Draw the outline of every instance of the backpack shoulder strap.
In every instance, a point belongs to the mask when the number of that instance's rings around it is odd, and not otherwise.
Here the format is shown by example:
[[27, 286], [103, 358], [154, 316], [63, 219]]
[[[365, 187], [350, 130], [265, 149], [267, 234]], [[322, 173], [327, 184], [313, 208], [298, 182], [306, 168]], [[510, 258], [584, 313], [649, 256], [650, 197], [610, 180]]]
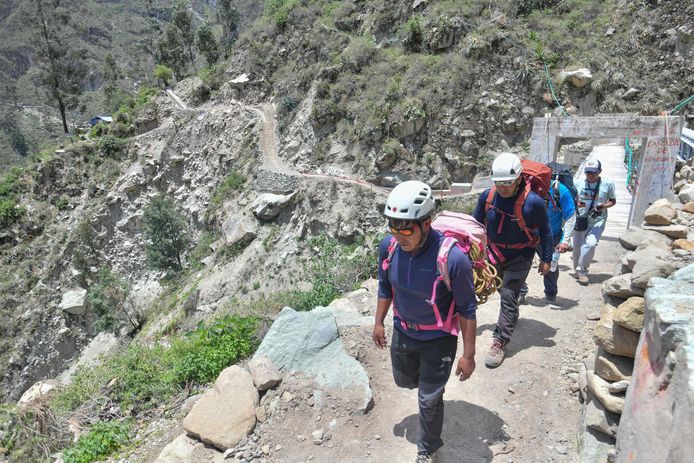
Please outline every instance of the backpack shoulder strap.
[[524, 218], [523, 213], [523, 208], [524, 204], [528, 197], [531, 191], [531, 187], [530, 182], [526, 182], [525, 186], [519, 195], [514, 205], [514, 214], [518, 225], [524, 232], [528, 238], [529, 241], [532, 242], [536, 241], [537, 237], [527, 225]]
[[443, 278], [443, 282], [450, 291], [451, 288], [450, 277], [448, 265], [448, 258], [452, 248], [458, 244], [458, 240], [451, 236], [446, 236], [440, 246], [437, 257], [437, 268], [439, 275]]
[[394, 237], [391, 237], [388, 248], [388, 254], [386, 258], [382, 263], [382, 266], [383, 270], [388, 271], [390, 267], [392, 258], [398, 246], [397, 241]]
[[494, 207], [493, 205], [493, 201], [496, 194], [496, 187], [492, 186], [489, 191], [487, 195], [487, 198], [485, 202], [485, 222], [486, 220], [486, 214], [489, 210], [490, 208]]

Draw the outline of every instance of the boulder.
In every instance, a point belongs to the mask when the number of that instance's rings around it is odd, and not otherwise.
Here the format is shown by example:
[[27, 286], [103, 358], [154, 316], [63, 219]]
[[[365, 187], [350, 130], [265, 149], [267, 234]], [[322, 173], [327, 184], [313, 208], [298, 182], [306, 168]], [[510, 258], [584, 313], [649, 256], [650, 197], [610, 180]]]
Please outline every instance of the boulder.
[[639, 339], [639, 334], [615, 324], [613, 321], [613, 313], [615, 308], [608, 304], [604, 304], [600, 315], [600, 319], [596, 324], [594, 329], [593, 338], [596, 344], [608, 352], [617, 355], [621, 355], [629, 357], [634, 357]]
[[623, 299], [627, 299], [633, 296], [643, 296], [644, 289], [633, 286], [631, 281], [632, 277], [632, 273], [626, 273], [609, 279], [604, 282], [602, 291], [606, 295]]
[[154, 463], [194, 463], [202, 461], [213, 463], [222, 463], [225, 461], [223, 453], [219, 452], [212, 448], [208, 448], [202, 443], [190, 437], [185, 433], [180, 435], [166, 446], [160, 453]]
[[614, 311], [614, 322], [618, 325], [633, 331], [640, 332], [643, 326], [645, 303], [645, 299], [641, 297], [631, 297], [617, 307]]
[[226, 245], [229, 246], [239, 243], [245, 244], [251, 242], [257, 235], [257, 224], [255, 221], [244, 215], [239, 217], [229, 217], [222, 223], [222, 237]]
[[[617, 445], [617, 463], [632, 461], [657, 462], [663, 461], [680, 462], [690, 461], [694, 451], [694, 390], [694, 315], [692, 308], [694, 301], [694, 263], [676, 272], [669, 279], [653, 278], [647, 292], [643, 331], [637, 353], [633, 376], [627, 392]], [[637, 454], [639, 459], [629, 458]]]
[[59, 382], [65, 385], [70, 383], [76, 372], [81, 368], [85, 368], [95, 366], [101, 363], [102, 358], [106, 357], [113, 352], [119, 347], [120, 343], [118, 339], [114, 334], [107, 332], [101, 332], [91, 340], [87, 347], [83, 349], [78, 360], [56, 378]]
[[581, 68], [571, 71], [562, 71], [560, 74], [560, 79], [563, 81], [567, 81], [571, 83], [574, 87], [578, 88], [582, 88], [590, 84], [593, 80], [593, 76], [591, 71], [587, 68]]
[[669, 225], [677, 215], [677, 211], [667, 199], [663, 198], [655, 201], [652, 205], [647, 208], [645, 212], [644, 220], [647, 224], [654, 225]]
[[602, 349], [598, 349], [597, 355], [595, 361], [594, 368], [595, 374], [608, 381], [630, 380], [634, 364], [634, 360], [631, 358], [611, 354]]
[[36, 383], [23, 393], [17, 403], [20, 406], [25, 407], [30, 405], [39, 400], [56, 388], [57, 384], [55, 380], [43, 380]]
[[282, 209], [286, 207], [290, 203], [294, 196], [294, 194], [285, 195], [281, 195], [269, 193], [264, 193], [255, 200], [252, 206], [253, 212], [256, 217], [263, 220], [272, 220], [278, 216]]
[[87, 291], [84, 289], [69, 291], [63, 294], [62, 299], [59, 305], [61, 309], [71, 314], [75, 315], [79, 315], [84, 313], [86, 309], [85, 304], [85, 299]]
[[263, 391], [273, 387], [281, 382], [282, 376], [279, 370], [269, 358], [265, 356], [256, 356], [249, 362], [248, 367], [253, 378], [253, 381], [256, 387], [259, 391]]
[[630, 382], [629, 380], [622, 380], [611, 383], [609, 386], [609, 389], [610, 393], [614, 394], [618, 394], [626, 392], [629, 386]]
[[672, 240], [662, 234], [652, 231], [645, 230], [639, 227], [632, 226], [625, 232], [620, 235], [619, 240], [620, 244], [627, 250], [635, 250], [640, 244], [649, 239], [662, 241], [669, 245]]
[[675, 249], [679, 249], [689, 251], [694, 251], [694, 241], [683, 239], [678, 239], [673, 242], [673, 244], [672, 248]]
[[687, 213], [692, 214], [694, 214], [694, 201], [693, 201], [685, 204], [684, 204], [680, 210]]
[[679, 194], [677, 196], [682, 204], [691, 203], [694, 199], [694, 184], [690, 184], [683, 186], [680, 190]]
[[222, 371], [212, 387], [206, 391], [203, 395], [193, 406], [191, 410], [184, 419], [182, 425], [187, 432], [203, 442], [211, 445], [223, 451], [234, 446], [254, 430], [256, 423], [256, 407], [258, 403], [258, 394], [250, 374], [238, 366], [234, 365]]
[[366, 413], [373, 405], [373, 395], [369, 385], [369, 378], [361, 364], [346, 352], [339, 337], [337, 323], [332, 311], [327, 308], [317, 308], [309, 312], [297, 312], [286, 306], [272, 325], [255, 354], [254, 358], [258, 356], [267, 356], [282, 371], [297, 371], [315, 379], [318, 384], [331, 391], [331, 395], [355, 405], [354, 413]]
[[578, 443], [578, 461], [582, 463], [607, 463], [607, 454], [614, 446], [615, 441], [614, 438], [588, 427], [586, 412], [587, 408], [584, 406], [582, 424], [579, 428], [577, 437]]
[[655, 261], [659, 257], [664, 255], [670, 258], [672, 257], [672, 253], [670, 251], [670, 246], [659, 240], [648, 239], [640, 244], [635, 251], [630, 252], [625, 255], [622, 262], [629, 271], [632, 271], [637, 262], [642, 262], [648, 264]]
[[586, 404], [585, 416], [586, 426], [589, 428], [607, 435], [614, 438], [616, 437], [619, 425], [620, 415], [611, 412], [606, 409], [598, 399], [591, 397]]
[[672, 253], [668, 251], [667, 252], [661, 251], [661, 255], [658, 255], [651, 259], [645, 259], [637, 261], [634, 265], [632, 271], [632, 278], [631, 285], [637, 288], [645, 289], [650, 279], [654, 277], [668, 277], [679, 268], [678, 263], [672, 260], [673, 258]]
[[603, 405], [606, 410], [616, 414], [622, 414], [624, 407], [624, 398], [614, 395], [609, 392], [609, 384], [611, 384], [593, 373], [591, 370], [587, 371], [587, 376], [589, 392]]
[[683, 225], [644, 225], [643, 228], [645, 230], [655, 231], [675, 239], [680, 238], [687, 238], [688, 232], [688, 228]]

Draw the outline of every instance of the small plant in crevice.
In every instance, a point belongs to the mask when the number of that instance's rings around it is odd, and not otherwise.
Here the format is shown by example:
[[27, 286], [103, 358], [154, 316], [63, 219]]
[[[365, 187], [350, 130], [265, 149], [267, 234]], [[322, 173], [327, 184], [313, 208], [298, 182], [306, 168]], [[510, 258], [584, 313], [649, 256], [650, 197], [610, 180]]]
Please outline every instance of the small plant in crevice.
[[127, 443], [130, 437], [130, 430], [131, 426], [128, 422], [112, 421], [99, 421], [92, 426], [88, 433], [81, 435], [76, 443], [62, 452], [62, 459], [64, 463], [89, 463], [103, 460]]

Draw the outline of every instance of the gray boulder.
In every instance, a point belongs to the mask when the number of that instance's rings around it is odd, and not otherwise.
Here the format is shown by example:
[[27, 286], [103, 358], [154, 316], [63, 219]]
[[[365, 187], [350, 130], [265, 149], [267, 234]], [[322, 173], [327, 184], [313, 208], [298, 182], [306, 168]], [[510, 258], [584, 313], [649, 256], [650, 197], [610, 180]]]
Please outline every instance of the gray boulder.
[[669, 225], [677, 215], [677, 211], [667, 199], [663, 198], [655, 201], [653, 204], [646, 209], [644, 219], [647, 224], [654, 225]]
[[622, 299], [626, 299], [633, 296], [643, 296], [644, 292], [642, 288], [635, 287], [632, 283], [632, 273], [626, 273], [609, 279], [603, 283], [603, 294]]
[[619, 425], [620, 416], [607, 410], [602, 404], [601, 402], [593, 397], [586, 402], [586, 426], [589, 428], [607, 435], [614, 438], [616, 437]]
[[256, 356], [249, 362], [248, 366], [255, 385], [259, 391], [263, 391], [273, 387], [281, 382], [282, 376], [279, 370], [269, 358], [265, 356]]
[[204, 444], [188, 436], [185, 433], [180, 435], [166, 446], [160, 453], [154, 463], [194, 463], [202, 461], [214, 463], [224, 463], [224, 454], [211, 448], [206, 448]]
[[256, 217], [263, 220], [272, 220], [278, 216], [282, 209], [286, 207], [291, 202], [294, 197], [294, 194], [284, 195], [280, 195], [269, 193], [265, 193], [258, 197], [254, 202], [252, 206], [253, 212]]
[[694, 184], [690, 184], [681, 188], [679, 192], [678, 197], [681, 203], [685, 204], [694, 201]]
[[644, 225], [643, 228], [645, 230], [655, 231], [662, 234], [674, 239], [681, 238], [687, 238], [688, 232], [688, 228], [683, 225]]
[[563, 81], [567, 81], [571, 83], [574, 87], [578, 88], [582, 88], [590, 84], [593, 80], [593, 76], [591, 70], [587, 68], [581, 68], [571, 71], [562, 71], [560, 74], [560, 79]]
[[665, 252], [661, 250], [661, 254], [651, 258], [637, 261], [633, 267], [632, 272], [632, 279], [631, 283], [633, 287], [645, 289], [650, 279], [654, 277], [668, 277], [679, 268], [677, 263], [672, 260], [673, 257], [670, 251]]
[[627, 250], [635, 250], [640, 244], [649, 239], [662, 241], [669, 245], [672, 241], [670, 238], [654, 231], [646, 230], [639, 227], [632, 226], [625, 232], [620, 235], [619, 240], [620, 244]]
[[297, 371], [314, 378], [317, 383], [328, 389], [338, 397], [346, 398], [350, 403], [356, 403], [355, 413], [366, 413], [373, 405], [373, 395], [369, 385], [369, 377], [359, 362], [347, 354], [338, 335], [338, 329], [335, 317], [329, 308], [318, 308], [308, 312], [297, 312], [286, 306], [275, 321], [263, 340], [254, 357], [267, 356], [280, 370]]
[[251, 219], [246, 216], [241, 216], [239, 217], [229, 217], [222, 223], [222, 236], [226, 245], [229, 246], [239, 243], [248, 243], [257, 237], [257, 225], [256, 221]]
[[84, 289], [69, 291], [63, 294], [62, 299], [59, 305], [61, 309], [71, 314], [75, 315], [79, 315], [84, 313], [86, 309], [85, 304], [85, 299], [87, 291]]
[[212, 387], [206, 391], [203, 395], [194, 405], [183, 421], [183, 427], [192, 436], [223, 451], [234, 446], [254, 430], [256, 423], [256, 408], [259, 399], [258, 394], [250, 374], [238, 366], [234, 365], [222, 371]]
[[638, 461], [658, 462], [662, 461], [681, 462], [690, 461], [694, 451], [694, 390], [694, 313], [692, 309], [694, 302], [694, 263], [678, 271], [668, 279], [654, 278], [646, 293], [646, 305], [643, 330], [637, 353], [633, 377], [628, 389], [617, 444], [617, 463], [627, 463], [630, 455], [638, 455]]

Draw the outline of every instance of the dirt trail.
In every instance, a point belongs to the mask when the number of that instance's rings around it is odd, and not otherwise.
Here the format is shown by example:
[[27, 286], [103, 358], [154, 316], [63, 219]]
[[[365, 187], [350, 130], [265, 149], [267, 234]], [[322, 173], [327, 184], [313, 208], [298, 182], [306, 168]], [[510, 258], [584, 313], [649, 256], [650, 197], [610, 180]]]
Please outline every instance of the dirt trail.
[[[533, 270], [529, 279], [530, 292], [527, 304], [521, 306], [521, 315], [505, 361], [499, 368], [491, 370], [483, 365], [498, 312], [498, 295], [492, 298], [478, 310], [476, 370], [471, 380], [461, 383], [454, 377], [450, 378], [445, 396], [444, 446], [438, 454], [438, 463], [499, 463], [578, 462], [576, 437], [582, 409], [577, 397], [577, 374], [581, 360], [593, 347], [591, 336], [594, 322], [588, 320], [587, 315], [597, 313], [602, 302], [601, 283], [612, 276], [612, 270], [623, 252], [615, 238], [609, 238], [600, 243], [591, 270], [591, 283], [588, 287], [580, 286], [569, 271], [571, 257], [566, 253], [560, 261], [559, 297], [553, 305], [544, 304], [542, 278]], [[335, 410], [296, 409], [287, 413], [264, 438], [283, 449], [271, 455], [271, 461], [286, 462], [314, 461], [321, 462], [413, 462], [416, 451], [416, 436], [418, 427], [416, 392], [397, 388], [392, 381], [388, 351], [375, 349], [370, 338], [370, 327], [349, 331], [344, 340], [346, 345], [357, 344], [352, 350], [368, 371], [375, 400], [374, 409], [365, 416], [342, 416]], [[332, 439], [321, 447], [311, 443], [311, 431], [326, 427], [333, 419]], [[309, 437], [304, 441], [299, 441], [301, 435]]]

